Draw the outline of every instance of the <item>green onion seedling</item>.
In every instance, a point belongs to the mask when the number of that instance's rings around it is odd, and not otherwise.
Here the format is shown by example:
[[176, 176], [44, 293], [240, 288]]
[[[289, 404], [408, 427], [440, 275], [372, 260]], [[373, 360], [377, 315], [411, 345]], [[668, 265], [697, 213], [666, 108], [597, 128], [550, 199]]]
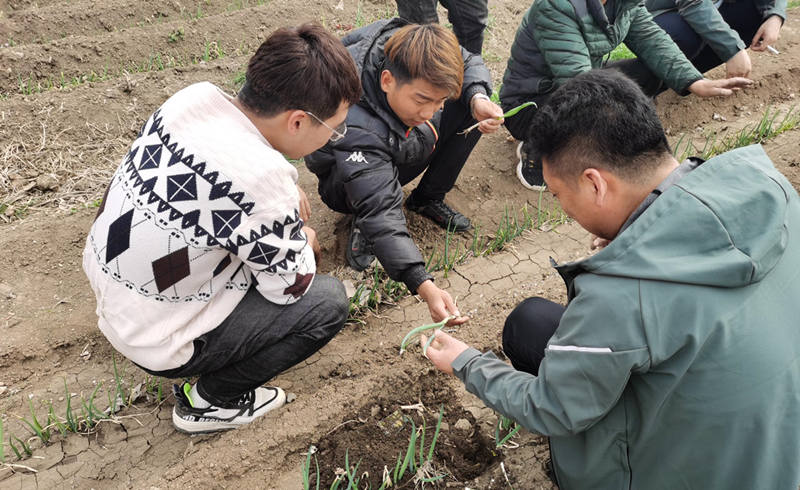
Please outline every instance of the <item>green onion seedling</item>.
[[[408, 333], [403, 339], [401, 343], [400, 352], [401, 356], [405, 351], [407, 345], [413, 337], [427, 330], [434, 329], [440, 329], [448, 322], [456, 317], [455, 315], [451, 315], [439, 322], [430, 324], [423, 325], [415, 328]], [[426, 352], [431, 340], [430, 338], [423, 351]]]
[[[531, 106], [538, 107], [536, 103], [531, 101], [528, 101], [518, 106], [513, 108], [506, 112], [501, 116], [492, 118], [498, 120], [503, 119], [514, 116], [523, 109]], [[462, 131], [456, 134], [465, 135], [475, 129], [480, 125], [480, 121]]]

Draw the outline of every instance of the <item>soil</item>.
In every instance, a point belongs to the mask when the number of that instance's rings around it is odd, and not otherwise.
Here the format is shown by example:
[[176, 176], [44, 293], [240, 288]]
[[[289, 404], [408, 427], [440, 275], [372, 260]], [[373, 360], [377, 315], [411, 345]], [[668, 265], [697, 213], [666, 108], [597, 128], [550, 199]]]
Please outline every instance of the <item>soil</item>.
[[[273, 380], [298, 400], [243, 429], [215, 435], [187, 437], [171, 427], [170, 379], [163, 382], [164, 400], [146, 392], [145, 374], [117, 355], [96, 328], [94, 297], [80, 268], [83, 244], [105, 184], [143, 122], [169, 95], [191, 83], [208, 80], [232, 92], [252, 50], [276, 27], [316, 19], [338, 34], [394, 13], [394, 0], [228, 1], [0, 0], [0, 251], [0, 384], [5, 460], [37, 471], [0, 464], [0, 488], [229, 488], [302, 488], [303, 465], [310, 446], [316, 447], [321, 481], [328, 486], [347, 459], [375, 485], [408, 446], [409, 421], [395, 428], [399, 413], [425, 426], [429, 442], [441, 406], [445, 414], [431, 469], [433, 475], [447, 473], [437, 487], [555, 489], [546, 472], [549, 453], [546, 439], [523, 431], [502, 448], [495, 448], [494, 437], [497, 416], [453, 378], [434, 372], [417, 347], [399, 357], [399, 341], [409, 329], [429, 321], [427, 307], [412, 296], [389, 302], [350, 325], [319, 353]], [[500, 336], [503, 319], [519, 301], [534, 294], [563, 302], [563, 284], [548, 262], [573, 260], [588, 253], [588, 234], [564, 216], [549, 195], [525, 191], [514, 177], [515, 144], [503, 133], [482, 137], [447, 201], [479, 224], [481, 240], [491, 239], [507, 215], [522, 217], [524, 207], [538, 225], [495, 254], [467, 260], [436, 279], [472, 318], [456, 334], [475, 347], [502, 355]], [[800, 86], [800, 21], [790, 13], [775, 55], [753, 53], [755, 86], [729, 98], [705, 100], [668, 93], [657, 98], [657, 108], [672, 143], [692, 141], [699, 150], [711, 134], [720, 139], [756, 123], [767, 108], [783, 113], [795, 107]], [[31, 437], [32, 457], [17, 461], [7, 441], [11, 434], [25, 441], [31, 434], [18, 417], [30, 417], [29, 399], [40, 420], [45, 420], [49, 402], [62, 415], [68, 399], [77, 408], [99, 385], [98, 406], [114, 391], [114, 358], [125, 389], [138, 395], [134, 403], [85, 435], [54, 435], [46, 446]], [[326, 209], [316, 193], [316, 179], [300, 164], [300, 183], [310, 196], [313, 212], [311, 222], [323, 240], [322, 270], [357, 284], [372, 275], [343, 268], [342, 250], [347, 218]], [[491, 1], [484, 57], [498, 83], [517, 24], [529, 3], [519, 0]], [[800, 188], [800, 131], [791, 130], [764, 144], [770, 157], [796, 188]], [[409, 215], [409, 228], [425, 255], [444, 248], [445, 238], [439, 228], [417, 215]], [[472, 236], [456, 236], [449, 247], [469, 247]], [[420, 404], [420, 410], [400, 408]]]

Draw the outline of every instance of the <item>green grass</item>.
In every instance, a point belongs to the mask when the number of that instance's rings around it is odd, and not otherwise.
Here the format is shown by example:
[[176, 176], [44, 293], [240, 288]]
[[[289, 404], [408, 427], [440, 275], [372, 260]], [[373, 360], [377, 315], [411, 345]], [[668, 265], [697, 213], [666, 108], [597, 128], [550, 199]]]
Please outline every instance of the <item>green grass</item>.
[[755, 125], [746, 126], [738, 132], [727, 136], [719, 140], [716, 133], [706, 137], [703, 147], [699, 149], [683, 134], [674, 147], [674, 154], [678, 160], [683, 160], [691, 156], [697, 156], [703, 159], [708, 159], [736, 148], [765, 142], [784, 132], [794, 129], [800, 125], [800, 113], [794, 105], [779, 119], [780, 113], [768, 107]]
[[623, 43], [615, 48], [608, 56], [608, 61], [612, 61], [628, 59], [636, 58], [636, 55]]
[[[444, 409], [441, 405], [439, 412], [433, 436], [426, 452], [425, 441], [427, 428], [424, 417], [419, 429], [411, 418], [403, 416], [403, 420], [411, 424], [411, 431], [408, 444], [404, 453], [397, 456], [393, 468], [390, 472], [387, 465], [384, 471], [381, 484], [377, 490], [384, 490], [390, 487], [407, 488], [420, 486], [424, 488], [424, 483], [432, 483], [443, 479], [448, 474], [435, 472], [433, 458], [440, 431], [444, 413]], [[357, 472], [360, 462], [351, 467], [349, 459], [349, 450], [346, 450], [343, 474], [338, 474], [330, 486], [329, 490], [371, 488], [368, 482], [361, 482], [361, 476]], [[311, 490], [311, 457], [314, 456], [315, 466], [315, 489], [320, 490], [320, 472], [315, 447], [310, 445], [303, 467], [303, 490]], [[403, 482], [405, 476], [409, 477]]]
[[790, 0], [787, 5], [787, 9], [792, 9], [796, 8], [800, 6], [800, 0]]
[[[458, 240], [454, 232], [446, 231], [443, 245], [432, 249], [426, 259], [426, 271], [431, 272], [443, 272], [445, 278], [455, 266], [463, 263], [470, 258], [486, 256], [504, 249], [510, 242], [528, 230], [560, 225], [569, 219], [555, 200], [551, 200], [548, 207], [544, 201], [544, 190], [539, 193], [538, 209], [533, 215], [525, 205], [519, 212], [513, 214], [506, 208], [502, 219], [493, 235], [482, 235], [480, 225], [476, 223], [470, 240], [465, 244], [463, 240]], [[393, 304], [409, 293], [403, 283], [392, 280], [379, 264], [372, 269], [372, 275], [356, 285], [356, 290], [350, 300], [348, 323], [366, 324], [362, 317], [369, 312], [377, 312], [382, 305]]]
[[[63, 415], [58, 415], [51, 400], [45, 404], [47, 415], [46, 419], [39, 419], [32, 397], [28, 399], [30, 417], [18, 416], [23, 425], [31, 432], [31, 436], [25, 440], [8, 433], [7, 444], [18, 460], [31, 456], [33, 451], [30, 442], [37, 440], [44, 446], [51, 442], [53, 435], [60, 434], [63, 438], [69, 433], [88, 435], [92, 433], [97, 424], [105, 420], [117, 420], [116, 412], [125, 407], [130, 407], [144, 393], [150, 396], [159, 404], [164, 400], [162, 382], [161, 378], [147, 376], [144, 382], [135, 385], [132, 375], [129, 386], [125, 386], [125, 369], [119, 366], [114, 355], [112, 359], [114, 380], [110, 390], [105, 388], [103, 382], [98, 382], [87, 399], [82, 395], [76, 396], [79, 403], [76, 409], [72, 401], [73, 395], [64, 379], [64, 395], [66, 402]], [[4, 429], [0, 418], [0, 464], [5, 464]], [[105, 393], [108, 403], [107, 408], [102, 409], [97, 406], [98, 394]], [[40, 420], [46, 420], [44, 426]], [[140, 390], [144, 386], [144, 392]]]
[[511, 419], [501, 414], [498, 418], [498, 422], [495, 428], [495, 448], [498, 449], [507, 443], [522, 427], [512, 419]]
[[[59, 90], [77, 87], [87, 83], [100, 82], [120, 77], [130, 73], [143, 73], [161, 71], [225, 58], [230, 54], [237, 56], [243, 54], [246, 48], [243, 41], [232, 53], [227, 53], [218, 41], [206, 41], [203, 45], [202, 52], [198, 54], [186, 55], [174, 55], [159, 52], [151, 54], [140, 62], [129, 60], [113, 71], [107, 64], [100, 73], [93, 71], [69, 77], [65, 76], [63, 72], [58, 76], [39, 80], [33, 73], [23, 79], [22, 75], [18, 75], [17, 92], [24, 95], [31, 95], [53, 90]], [[183, 29], [178, 29], [169, 35], [168, 43], [176, 43], [183, 38]], [[7, 98], [8, 94], [1, 94], [0, 98]]]

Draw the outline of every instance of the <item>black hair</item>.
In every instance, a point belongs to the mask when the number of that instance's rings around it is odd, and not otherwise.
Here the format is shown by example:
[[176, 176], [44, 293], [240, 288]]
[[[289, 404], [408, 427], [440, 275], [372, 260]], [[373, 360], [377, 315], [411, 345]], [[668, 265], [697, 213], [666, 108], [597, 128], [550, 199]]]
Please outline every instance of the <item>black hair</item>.
[[576, 177], [587, 167], [600, 167], [612, 171], [629, 180], [638, 181], [644, 178], [663, 161], [663, 155], [671, 153], [663, 128], [651, 101], [634, 82], [615, 69], [596, 69], [578, 75], [557, 89], [533, 118], [527, 134], [526, 147], [531, 157], [547, 160], [551, 170], [561, 177]]
[[260, 115], [270, 117], [286, 110], [307, 110], [324, 120], [334, 116], [343, 101], [351, 105], [358, 103], [361, 93], [360, 78], [353, 59], [340, 40], [316, 23], [306, 23], [294, 28], [282, 28], [275, 31], [263, 42], [249, 62], [246, 74], [246, 80], [238, 95], [239, 100], [247, 107]]

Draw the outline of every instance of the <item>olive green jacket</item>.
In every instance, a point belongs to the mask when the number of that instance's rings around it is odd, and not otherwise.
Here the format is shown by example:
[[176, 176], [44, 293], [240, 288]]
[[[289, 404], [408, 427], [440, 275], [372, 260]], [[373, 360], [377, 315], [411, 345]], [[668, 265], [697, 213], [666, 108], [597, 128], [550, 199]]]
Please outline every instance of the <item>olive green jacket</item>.
[[614, 22], [610, 24], [600, 0], [536, 0], [524, 16], [513, 43], [499, 94], [504, 106], [517, 104], [553, 90], [569, 79], [588, 70], [604, 65], [606, 56], [623, 41], [650, 70], [676, 92], [685, 93], [689, 85], [703, 77], [686, 58], [669, 36], [652, 20], [652, 16], [638, 0], [616, 0]]
[[549, 436], [555, 472], [561, 489], [751, 489], [796, 490], [800, 484], [800, 199], [790, 183], [777, 171], [759, 145], [735, 150], [707, 161], [673, 184], [603, 250], [588, 259], [558, 267], [567, 281], [571, 299], [555, 333], [548, 343], [538, 377], [516, 370], [492, 355], [468, 349], [451, 364], [464, 386], [492, 408], [512, 418], [531, 431]]
[[[645, 5], [654, 17], [666, 12], [677, 11], [687, 23], [711, 48], [720, 59], [726, 62], [737, 53], [748, 46], [751, 39], [742, 40], [738, 33], [729, 26], [714, 5], [713, 0], [646, 0]], [[755, 6], [761, 16], [762, 21], [773, 15], [777, 15], [785, 21], [787, 4], [786, 0], [754, 0]], [[730, 1], [754, 1], [752, 0], [726, 0]]]

